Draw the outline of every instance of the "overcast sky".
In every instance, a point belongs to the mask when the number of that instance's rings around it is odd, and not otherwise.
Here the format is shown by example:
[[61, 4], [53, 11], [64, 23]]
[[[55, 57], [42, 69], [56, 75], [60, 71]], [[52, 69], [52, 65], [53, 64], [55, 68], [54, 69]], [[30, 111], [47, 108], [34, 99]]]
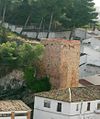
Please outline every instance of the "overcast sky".
[[100, 0], [94, 0], [94, 1], [96, 5], [96, 6], [100, 6]]

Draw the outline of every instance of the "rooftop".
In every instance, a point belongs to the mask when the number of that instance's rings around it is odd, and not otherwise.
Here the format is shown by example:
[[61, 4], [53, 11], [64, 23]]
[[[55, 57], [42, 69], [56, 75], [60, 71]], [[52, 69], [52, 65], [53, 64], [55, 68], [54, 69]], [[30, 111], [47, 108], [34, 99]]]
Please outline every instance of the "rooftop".
[[[95, 86], [81, 87], [70, 88], [71, 90], [71, 102], [78, 102], [84, 100], [82, 101], [87, 101], [100, 100], [100, 84], [99, 86]], [[53, 90], [49, 92], [47, 92], [37, 93], [36, 96], [41, 97], [52, 99], [66, 102], [70, 102], [69, 93], [68, 87], [67, 89]]]
[[81, 84], [84, 86], [92, 86], [95, 85], [90, 82], [84, 79], [80, 79], [79, 82]]
[[8, 100], [6, 101], [0, 101], [0, 112], [4, 112], [13, 111], [31, 111], [31, 109], [24, 103], [20, 100]]

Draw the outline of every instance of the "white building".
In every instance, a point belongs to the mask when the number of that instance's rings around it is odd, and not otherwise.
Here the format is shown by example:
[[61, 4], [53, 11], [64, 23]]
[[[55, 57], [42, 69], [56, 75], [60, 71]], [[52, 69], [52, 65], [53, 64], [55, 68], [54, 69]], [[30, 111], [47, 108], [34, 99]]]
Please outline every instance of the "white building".
[[10, 100], [6, 101], [0, 101], [0, 119], [31, 119], [31, 109], [25, 104], [21, 101], [19, 100]]
[[65, 89], [58, 90], [54, 90], [49, 92], [45, 92], [39, 93], [35, 95], [34, 113], [34, 115], [33, 119], [100, 119], [100, 86], [91, 86], [87, 87], [80, 87]]

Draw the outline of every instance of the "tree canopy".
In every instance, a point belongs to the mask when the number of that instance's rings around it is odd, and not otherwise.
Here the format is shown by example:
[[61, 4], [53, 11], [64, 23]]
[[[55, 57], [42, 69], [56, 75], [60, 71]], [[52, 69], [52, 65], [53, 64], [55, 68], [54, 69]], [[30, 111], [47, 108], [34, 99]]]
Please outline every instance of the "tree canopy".
[[28, 43], [24, 43], [19, 45], [15, 42], [8, 42], [0, 44], [0, 65], [6, 65], [11, 67], [15, 67], [16, 68], [21, 67], [26, 68], [24, 67], [32, 66], [34, 62], [35, 61], [40, 59], [44, 48], [43, 45], [37, 44], [39, 45], [32, 46], [32, 45]]
[[9, 22], [10, 23], [20, 25], [24, 25], [29, 15], [30, 20], [29, 18], [28, 24], [32, 24], [30, 23], [36, 24], [39, 26], [41, 20], [43, 17], [43, 24], [45, 28], [47, 28], [49, 24], [50, 20], [51, 14], [53, 14], [52, 26], [53, 30], [56, 26], [62, 26], [65, 28], [80, 27], [88, 24], [94, 22], [95, 19], [97, 19], [97, 15], [98, 15], [95, 11], [94, 3], [93, 0], [0, 0], [0, 18], [2, 18], [4, 9], [4, 6], [6, 6], [5, 21]]

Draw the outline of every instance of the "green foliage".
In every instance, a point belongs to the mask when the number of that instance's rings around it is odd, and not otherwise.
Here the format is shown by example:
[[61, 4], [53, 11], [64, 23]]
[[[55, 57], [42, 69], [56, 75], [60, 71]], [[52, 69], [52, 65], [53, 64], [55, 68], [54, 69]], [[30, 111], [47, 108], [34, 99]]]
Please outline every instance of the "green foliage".
[[97, 15], [98, 15], [95, 11], [93, 0], [70, 0], [72, 1], [68, 3], [70, 3], [69, 5], [65, 10], [65, 14], [62, 18], [61, 21], [63, 26], [68, 27], [66, 28], [71, 28], [75, 27], [73, 28], [81, 27], [88, 24], [88, 23], [92, 23], [95, 22], [94, 19], [97, 19]]
[[5, 43], [0, 44], [0, 65], [8, 65], [12, 67], [15, 67], [17, 63], [17, 51], [16, 53], [17, 44], [14, 42], [11, 43], [9, 42]]
[[7, 41], [7, 37], [5, 28], [1, 27], [0, 28], [0, 43], [3, 43]]
[[51, 86], [49, 80], [49, 78], [47, 77], [45, 77], [41, 79], [37, 79], [36, 74], [36, 69], [33, 67], [27, 67], [26, 69], [25, 67], [24, 74], [24, 78], [26, 82], [28, 88], [36, 93], [37, 92], [45, 91], [50, 90]]
[[[40, 80], [39, 80], [36, 78], [37, 64], [36, 62], [42, 58], [42, 53], [44, 49], [43, 45], [39, 44], [33, 46], [33, 45], [26, 43], [21, 44], [19, 45], [15, 42], [8, 42], [0, 44], [0, 67], [3, 66], [1, 67], [5, 68], [4, 71], [0, 71], [3, 72], [4, 72], [6, 68], [8, 68], [8, 67], [12, 69], [17, 68], [22, 68], [24, 72], [24, 78], [26, 81], [27, 87], [33, 91], [36, 92], [48, 90], [50, 90], [50, 86], [51, 87], [49, 82], [49, 78], [46, 77]], [[4, 65], [5, 67], [3, 67]]]
[[42, 53], [44, 49], [43, 45], [40, 45], [40, 44], [33, 47], [31, 44], [25, 43], [21, 45], [18, 47], [18, 52], [20, 65], [22, 65], [31, 66], [34, 61], [39, 60], [42, 55]]
[[33, 67], [26, 67], [24, 70], [24, 78], [28, 84], [29, 82], [31, 85], [33, 81], [34, 81], [36, 77], [36, 69]]
[[26, 82], [28, 88], [32, 91], [36, 93], [36, 92], [47, 91], [51, 89], [51, 85], [49, 81], [49, 78], [47, 77], [43, 77], [42, 79], [38, 79], [36, 76], [36, 67], [29, 66], [31, 67], [25, 67], [24, 72], [24, 78]]
[[28, 18], [29, 15], [30, 17], [28, 24], [34, 23], [39, 25], [36, 25], [39, 27], [40, 22], [43, 17], [44, 21], [43, 19], [44, 28], [46, 28], [47, 30], [49, 23], [51, 14], [53, 13], [53, 22], [52, 24], [53, 28], [57, 26], [57, 25], [61, 25], [66, 28], [79, 27], [86, 25], [89, 23], [95, 22], [94, 21], [94, 19], [96, 19], [98, 14], [95, 11], [94, 3], [93, 0], [1, 0], [0, 6], [1, 12], [1, 19], [2, 17], [3, 10], [5, 3], [4, 1], [6, 1], [7, 8], [6, 13], [5, 20], [8, 22], [13, 24], [24, 25], [27, 18]]
[[0, 43], [4, 43], [8, 41], [8, 39], [15, 39], [16, 38], [17, 40], [17, 35], [16, 34], [12, 32], [7, 29], [3, 28], [5, 27], [0, 26]]
[[36, 45], [33, 46], [33, 45], [26, 43], [21, 44], [19, 45], [15, 42], [5, 42], [7, 43], [0, 44], [0, 65], [9, 65], [9, 66], [17, 68], [18, 67], [23, 67], [23, 68], [27, 66], [32, 66], [33, 62], [40, 58], [40, 57], [42, 54], [44, 48], [43, 45], [40, 44]]
[[51, 89], [51, 85], [49, 81], [49, 78], [47, 77], [45, 77], [39, 80], [35, 80], [33, 83], [33, 87], [32, 84], [30, 88], [32, 88], [30, 89], [36, 92], [49, 91]]

